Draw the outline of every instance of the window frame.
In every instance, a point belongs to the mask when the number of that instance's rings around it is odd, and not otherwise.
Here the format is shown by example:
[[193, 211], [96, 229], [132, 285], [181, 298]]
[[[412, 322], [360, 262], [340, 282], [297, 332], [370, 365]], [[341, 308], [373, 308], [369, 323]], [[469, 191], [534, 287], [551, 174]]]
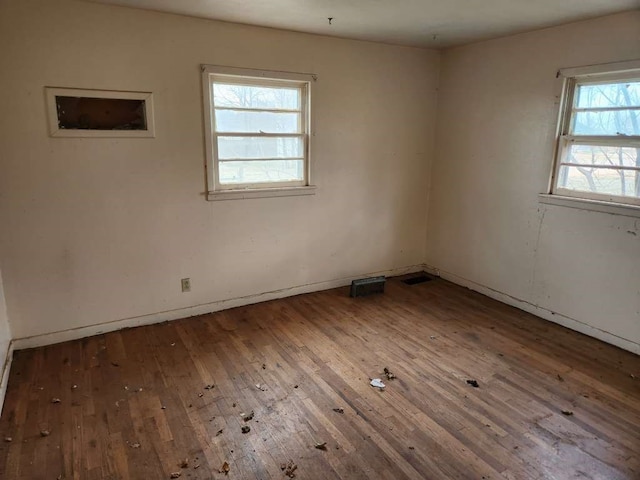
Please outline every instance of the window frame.
[[[201, 65], [204, 113], [207, 193], [208, 200], [224, 200], [228, 199], [302, 195], [313, 194], [315, 187], [311, 185], [311, 126], [312, 122], [311, 109], [311, 84], [318, 78], [312, 74], [252, 69], [211, 65]], [[215, 82], [221, 80], [225, 83], [235, 83], [241, 85], [292, 87], [299, 89], [301, 97], [300, 112], [301, 129], [299, 133], [287, 133], [217, 132], [215, 124], [215, 106], [213, 102], [212, 87]], [[219, 162], [216, 139], [220, 136], [279, 138], [286, 137], [301, 138], [303, 145], [303, 180], [275, 182], [263, 182], [232, 184], [221, 184], [219, 180]]]
[[[640, 59], [630, 61], [563, 69], [559, 70], [558, 77], [562, 77], [562, 88], [553, 160], [553, 166], [549, 190], [549, 197], [568, 198], [587, 203], [600, 202], [619, 206], [625, 208], [640, 208], [640, 197], [622, 196], [567, 189], [558, 186], [561, 166], [569, 164], [562, 161], [572, 144], [640, 148], [640, 135], [599, 136], [595, 135], [576, 135], [571, 133], [571, 129], [575, 111], [575, 93], [579, 85], [588, 85], [610, 83], [632, 79], [640, 81]], [[640, 171], [640, 167], [624, 167], [625, 171]]]

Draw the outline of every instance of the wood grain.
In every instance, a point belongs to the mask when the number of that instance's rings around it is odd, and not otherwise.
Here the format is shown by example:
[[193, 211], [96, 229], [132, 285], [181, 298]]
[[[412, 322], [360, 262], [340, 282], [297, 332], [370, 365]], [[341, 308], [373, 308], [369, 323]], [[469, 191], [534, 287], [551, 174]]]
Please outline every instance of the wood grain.
[[[299, 479], [573, 479], [640, 480], [640, 358], [441, 280], [410, 286], [391, 278], [383, 295], [352, 299], [344, 287], [167, 323], [131, 329], [46, 347], [16, 352], [0, 426], [1, 439], [12, 437], [0, 443], [0, 479], [166, 479], [175, 471], [185, 479], [287, 479], [280, 465], [293, 460]], [[369, 377], [381, 377], [386, 366], [396, 375], [383, 392], [369, 386]], [[255, 417], [246, 423], [239, 414], [253, 411]], [[218, 472], [226, 461], [231, 466], [228, 475]], [[478, 380], [479, 389], [466, 384], [467, 379]], [[326, 451], [314, 448], [326, 441]]]

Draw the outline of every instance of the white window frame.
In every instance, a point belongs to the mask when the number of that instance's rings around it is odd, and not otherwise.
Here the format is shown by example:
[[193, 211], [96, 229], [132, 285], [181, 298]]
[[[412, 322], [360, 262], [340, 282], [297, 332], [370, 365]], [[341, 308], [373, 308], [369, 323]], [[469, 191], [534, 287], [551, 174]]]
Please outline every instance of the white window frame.
[[[563, 81], [555, 148], [553, 169], [550, 184], [550, 195], [542, 195], [544, 203], [555, 203], [561, 205], [567, 205], [568, 201], [584, 201], [584, 208], [604, 211], [600, 208], [589, 208], [596, 203], [607, 204], [618, 207], [640, 209], [640, 198], [632, 197], [627, 197], [567, 189], [558, 186], [559, 176], [561, 166], [570, 164], [562, 161], [574, 142], [587, 145], [610, 146], [622, 146], [636, 148], [640, 148], [640, 136], [630, 136], [626, 135], [612, 136], [571, 135], [571, 122], [575, 111], [574, 104], [576, 86], [581, 85], [603, 83], [611, 83], [619, 80], [640, 79], [640, 59], [626, 62], [563, 69], [558, 72]], [[630, 171], [640, 171], [640, 167], [624, 167]], [[557, 202], [553, 201], [553, 197], [568, 200]]]
[[[250, 69], [212, 65], [201, 65], [202, 77], [207, 183], [207, 200], [221, 200], [278, 196], [310, 195], [314, 193], [315, 187], [310, 184], [311, 170], [310, 160], [311, 126], [311, 83], [316, 80], [316, 76], [311, 74]], [[303, 143], [303, 158], [304, 172], [303, 179], [298, 181], [247, 183], [239, 184], [220, 184], [218, 173], [217, 134], [215, 124], [215, 107], [213, 103], [212, 86], [216, 80], [247, 85], [294, 87], [299, 88], [301, 93], [301, 133], [287, 134], [261, 133], [219, 133], [224, 136], [271, 137], [292, 137], [301, 138]]]

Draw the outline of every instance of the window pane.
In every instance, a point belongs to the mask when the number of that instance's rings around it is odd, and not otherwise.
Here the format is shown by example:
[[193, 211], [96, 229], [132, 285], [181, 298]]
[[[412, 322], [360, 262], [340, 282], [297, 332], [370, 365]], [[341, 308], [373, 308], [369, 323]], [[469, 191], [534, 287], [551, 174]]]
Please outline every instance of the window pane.
[[561, 166], [559, 173], [558, 187], [572, 190], [597, 193], [607, 195], [611, 195], [633, 197], [640, 197], [640, 177], [637, 171], [629, 171], [591, 167]]
[[304, 160], [264, 160], [262, 161], [243, 161], [219, 162], [219, 180], [221, 184], [256, 183], [278, 182], [291, 181], [300, 181], [304, 180]]
[[613, 136], [620, 135], [631, 135], [640, 136], [640, 110], [615, 110], [617, 111], [577, 112], [574, 115], [573, 133], [577, 135], [609, 135]]
[[226, 159], [277, 158], [303, 158], [303, 142], [301, 137], [234, 137], [218, 136], [218, 158], [222, 160]]
[[217, 82], [213, 84], [214, 107], [224, 107], [258, 109], [275, 109], [280, 110], [284, 109], [295, 110], [300, 110], [301, 100], [301, 93], [299, 88], [251, 86], [220, 83]]
[[300, 113], [280, 113], [249, 111], [225, 110], [215, 110], [216, 129], [218, 132], [263, 133], [300, 133]]
[[569, 149], [563, 162], [592, 165], [609, 165], [631, 167], [639, 166], [640, 158], [638, 158], [638, 149], [630, 147], [596, 146], [572, 144]]
[[576, 90], [576, 106], [579, 108], [592, 108], [634, 106], [640, 106], [640, 81], [624, 81], [616, 83], [603, 84], [599, 85], [579, 85]]

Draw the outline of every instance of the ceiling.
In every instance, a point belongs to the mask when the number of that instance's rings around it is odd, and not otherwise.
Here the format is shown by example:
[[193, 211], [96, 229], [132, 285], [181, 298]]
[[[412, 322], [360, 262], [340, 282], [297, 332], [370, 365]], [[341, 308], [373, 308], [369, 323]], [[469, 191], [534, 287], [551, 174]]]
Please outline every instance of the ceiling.
[[[173, 13], [232, 22], [326, 35], [396, 44], [440, 48], [511, 34], [618, 12], [640, 8], [640, 0], [90, 0], [97, 2]], [[333, 18], [330, 25], [328, 17]]]

